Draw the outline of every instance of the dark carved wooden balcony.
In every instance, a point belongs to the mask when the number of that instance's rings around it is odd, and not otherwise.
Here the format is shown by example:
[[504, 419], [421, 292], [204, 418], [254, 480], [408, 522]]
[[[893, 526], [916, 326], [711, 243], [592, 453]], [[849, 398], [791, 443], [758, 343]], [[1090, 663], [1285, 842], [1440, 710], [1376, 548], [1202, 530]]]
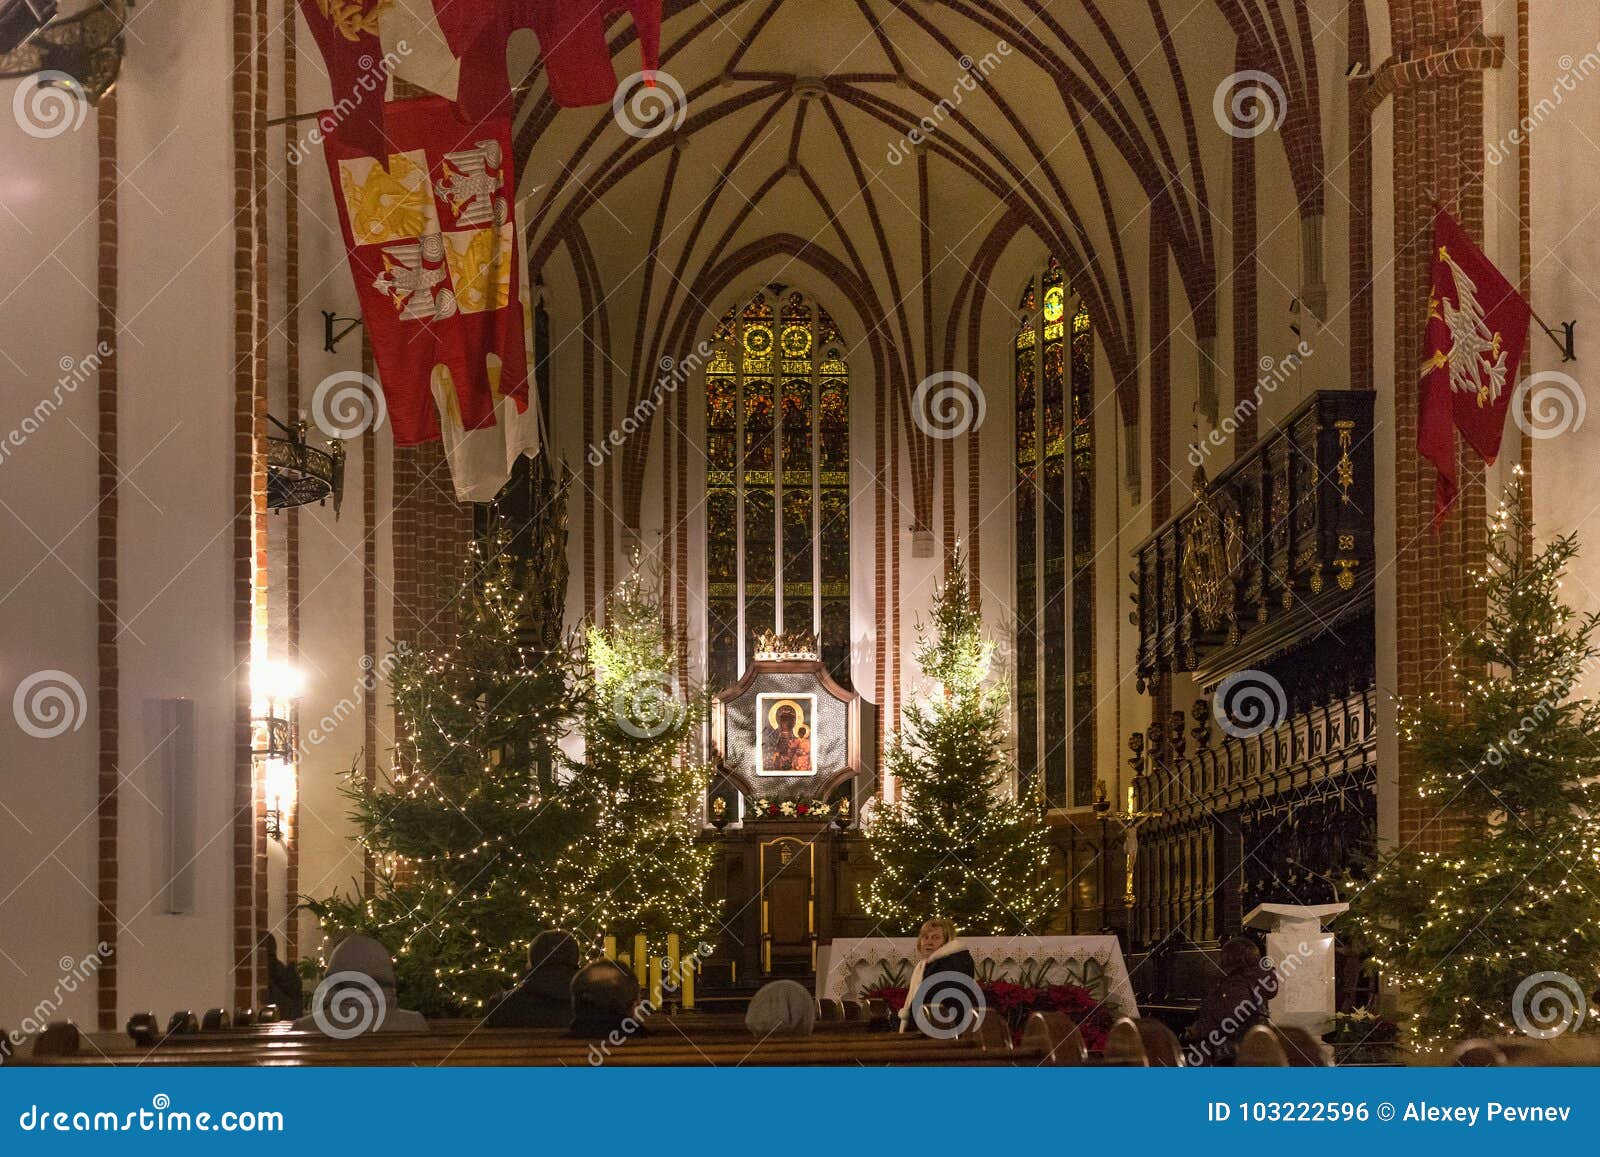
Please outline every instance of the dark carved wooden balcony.
[[1141, 690], [1163, 672], [1191, 672], [1204, 686], [1233, 670], [1254, 666], [1371, 608], [1374, 573], [1373, 393], [1369, 391], [1318, 391], [1246, 454], [1207, 482], [1203, 467], [1195, 472], [1195, 499], [1136, 549], [1134, 621], [1139, 630], [1138, 672]]

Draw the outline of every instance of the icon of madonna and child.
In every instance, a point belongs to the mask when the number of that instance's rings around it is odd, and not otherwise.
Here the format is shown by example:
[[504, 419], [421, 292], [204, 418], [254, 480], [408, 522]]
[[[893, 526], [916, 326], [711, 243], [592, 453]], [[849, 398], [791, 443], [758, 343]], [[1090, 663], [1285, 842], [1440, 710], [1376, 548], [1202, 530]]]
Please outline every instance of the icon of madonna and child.
[[815, 694], [790, 695], [775, 693], [762, 693], [757, 696], [758, 735], [757, 740], [757, 770], [761, 775], [810, 775], [814, 769], [812, 750], [812, 725], [815, 715]]

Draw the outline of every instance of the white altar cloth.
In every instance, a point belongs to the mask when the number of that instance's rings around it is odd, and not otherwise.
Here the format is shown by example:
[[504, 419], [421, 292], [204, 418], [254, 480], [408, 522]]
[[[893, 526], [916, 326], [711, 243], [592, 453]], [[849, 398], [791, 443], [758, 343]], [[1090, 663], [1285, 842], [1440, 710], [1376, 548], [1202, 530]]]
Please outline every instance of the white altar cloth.
[[[1098, 998], [1110, 1000], [1122, 1015], [1139, 1015], [1119, 942], [1115, 936], [1078, 936], [960, 937], [973, 955], [979, 978], [1018, 981], [1026, 977], [1035, 981], [1043, 968], [1045, 984], [1077, 984], [1089, 989]], [[816, 992], [819, 998], [858, 999], [863, 991], [878, 983], [886, 969], [891, 975], [899, 971], [901, 985], [909, 974], [916, 947], [916, 938], [878, 938], [838, 939], [818, 948]]]

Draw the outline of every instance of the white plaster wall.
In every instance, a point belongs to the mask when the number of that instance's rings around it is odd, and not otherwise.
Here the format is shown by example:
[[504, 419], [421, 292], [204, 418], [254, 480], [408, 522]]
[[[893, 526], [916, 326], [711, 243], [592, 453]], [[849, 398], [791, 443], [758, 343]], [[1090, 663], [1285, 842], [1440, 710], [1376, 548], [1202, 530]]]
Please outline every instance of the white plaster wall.
[[[56, 398], [64, 358], [70, 366], [93, 353], [96, 341], [96, 116], [90, 111], [80, 128], [46, 140], [26, 135], [9, 114], [16, 82], [0, 83], [0, 241], [14, 275], [0, 294], [0, 552], [0, 1025], [13, 1030], [38, 1002], [51, 997], [61, 973], [60, 958], [95, 954], [96, 800], [95, 455], [96, 379], [61, 389], [59, 408], [33, 427], [35, 405]], [[86, 709], [68, 708], [75, 728], [51, 739], [24, 733], [11, 708], [19, 684], [38, 671], [58, 670], [84, 690]], [[70, 995], [62, 1014], [92, 1023], [95, 1005], [92, 986]]]
[[[119, 81], [120, 326], [119, 525], [121, 712], [119, 1012], [224, 1004], [231, 994], [231, 760], [233, 660], [231, 627], [232, 267], [229, 88], [230, 30], [224, 7], [199, 0], [168, 0], [138, 9], [137, 38]], [[68, 671], [86, 687], [91, 714], [81, 729], [48, 741], [20, 735], [9, 712], [0, 719], [0, 823], [12, 826], [0, 844], [0, 948], [0, 1023], [13, 1023], [52, 991], [61, 959], [93, 952], [95, 936], [95, 514], [94, 384], [91, 380], [2, 469], [6, 512], [6, 595], [0, 605], [6, 699], [22, 675], [47, 666]], [[21, 275], [0, 307], [0, 348], [6, 349], [3, 421], [10, 427], [41, 397], [59, 359], [89, 352], [95, 324], [95, 117], [91, 111], [82, 128], [47, 142], [26, 138], [8, 116], [0, 124], [7, 253], [21, 254]], [[145, 720], [151, 701], [164, 697], [191, 697], [197, 704], [196, 903], [191, 913], [168, 916], [161, 901], [164, 815], [159, 753]], [[86, 1024], [94, 1021], [93, 987], [80, 988], [59, 1011]]]
[[[1534, 443], [1534, 487], [1536, 530], [1540, 538], [1577, 531], [1584, 549], [1569, 574], [1563, 593], [1580, 611], [1600, 610], [1600, 418], [1595, 414], [1594, 365], [1600, 354], [1600, 229], [1594, 206], [1600, 201], [1600, 97], [1600, 2], [1576, 0], [1560, 5], [1534, 5], [1531, 13], [1529, 86], [1533, 125], [1520, 146], [1528, 150], [1532, 175], [1532, 305], [1553, 326], [1576, 319], [1578, 361], [1563, 365], [1556, 348], [1536, 326], [1529, 336], [1532, 372], [1568, 374], [1571, 385], [1551, 378], [1554, 395], [1581, 399], [1587, 416], [1581, 425], [1537, 423], [1540, 430], [1569, 429]], [[1501, 108], [1488, 140], [1506, 143], [1516, 119]], [[1509, 241], [1499, 249], [1515, 257], [1515, 226], [1508, 224]], [[1591, 675], [1578, 690], [1591, 695], [1600, 689], [1600, 682]], [[1514, 175], [1515, 158], [1499, 166]], [[1514, 455], [1514, 443], [1508, 433], [1506, 456]]]

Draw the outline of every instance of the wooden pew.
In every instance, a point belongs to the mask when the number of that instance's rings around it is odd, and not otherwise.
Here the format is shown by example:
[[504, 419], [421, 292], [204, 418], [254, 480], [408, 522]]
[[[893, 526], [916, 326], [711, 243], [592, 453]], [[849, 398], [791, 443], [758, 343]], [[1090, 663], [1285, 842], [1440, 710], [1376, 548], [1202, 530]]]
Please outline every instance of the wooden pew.
[[1183, 1067], [1185, 1063], [1181, 1047], [1175, 1034], [1164, 1023], [1146, 1018], [1121, 1017], [1114, 1023], [1108, 1035], [1102, 1063], [1108, 1066], [1137, 1067]]
[[968, 1027], [961, 1032], [958, 1039], [975, 1043], [984, 1051], [1004, 1051], [1012, 1048], [1011, 1031], [1003, 1016], [993, 1009], [985, 1007]]
[[560, 1030], [480, 1029], [412, 1034], [372, 1034], [343, 1042], [312, 1033], [283, 1032], [248, 1036], [215, 1035], [177, 1047], [136, 1048], [130, 1040], [120, 1055], [81, 1050], [75, 1055], [38, 1055], [23, 1063], [86, 1067], [112, 1065], [453, 1065], [492, 1064], [589, 1066], [594, 1065], [782, 1065], [1057, 1064], [1045, 1040], [1013, 1051], [1008, 1033], [1002, 1038], [943, 1041], [918, 1036], [860, 1031], [820, 1034], [808, 1038], [756, 1041], [731, 1017], [725, 1030], [688, 1035], [664, 1017], [660, 1023], [646, 1022], [646, 1035], [626, 1037], [618, 1043], [566, 1039]]
[[[155, 1028], [155, 1014], [141, 1013], [129, 1018], [125, 1034], [91, 1033], [86, 1038], [91, 1050], [111, 1055], [128, 1055], [135, 1051], [155, 1048], [193, 1051], [217, 1047], [239, 1047], [255, 1042], [290, 1039], [295, 1031], [290, 1022], [279, 1021], [265, 1025], [215, 1028], [194, 1033], [164, 1033]], [[707, 1034], [732, 1036], [747, 1040], [749, 1036], [742, 1017], [686, 1013], [671, 1016], [657, 1015], [649, 1023], [673, 1025], [675, 1032], [692, 1038]], [[814, 1032], [821, 1035], [878, 1032], [887, 1027], [887, 1023], [852, 1020], [816, 1021]], [[455, 1035], [465, 1037], [486, 1028], [481, 1018], [430, 1019], [431, 1034], [444, 1036]]]
[[1328, 1048], [1303, 1028], [1266, 1023], [1253, 1026], [1241, 1037], [1236, 1056], [1236, 1065], [1242, 1067], [1325, 1067], [1329, 1065]]
[[1025, 1051], [1040, 1050], [1048, 1064], [1076, 1067], [1089, 1065], [1089, 1053], [1080, 1030], [1076, 1024], [1060, 1012], [1035, 1012], [1027, 1019], [1020, 1047]]
[[1449, 1056], [1449, 1064], [1464, 1067], [1588, 1067], [1600, 1065], [1600, 1039], [1590, 1036], [1569, 1036], [1543, 1040], [1524, 1038], [1470, 1039], [1455, 1046]]
[[81, 1035], [76, 1025], [70, 1022], [53, 1022], [40, 1034], [34, 1039], [31, 1055], [36, 1059], [74, 1056], [80, 1051]]

